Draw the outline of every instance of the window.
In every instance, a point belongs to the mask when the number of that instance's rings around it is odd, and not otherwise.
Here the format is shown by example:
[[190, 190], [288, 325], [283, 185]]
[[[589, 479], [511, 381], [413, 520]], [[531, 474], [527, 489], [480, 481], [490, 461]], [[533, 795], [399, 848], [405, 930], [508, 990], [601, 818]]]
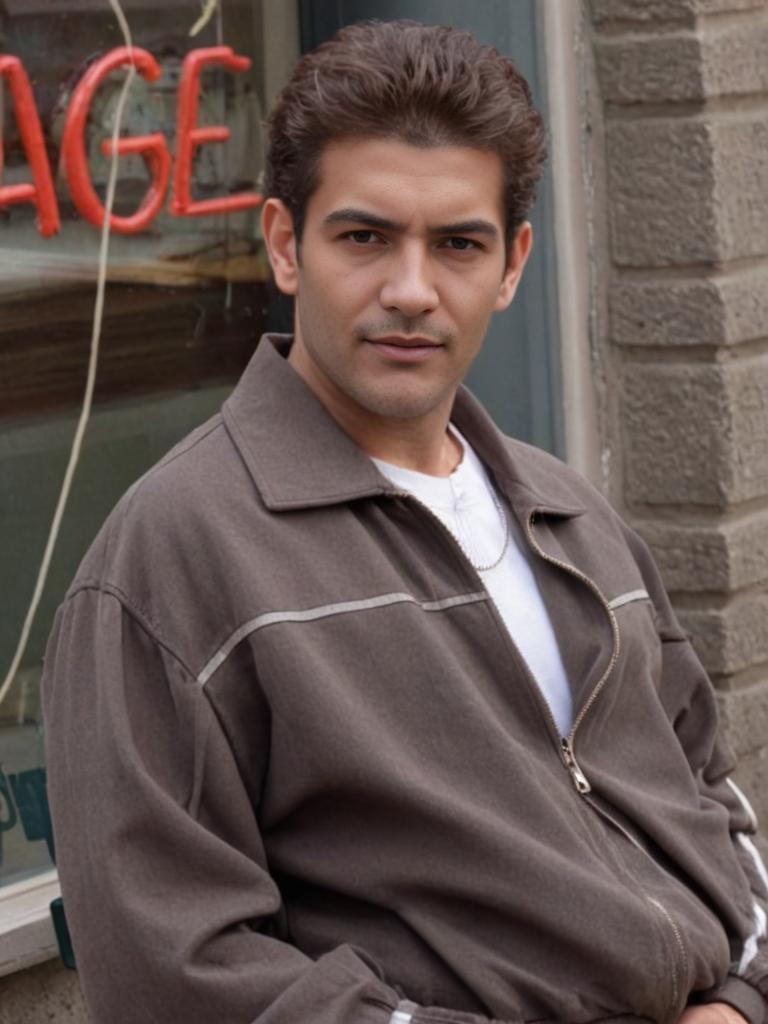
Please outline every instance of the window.
[[[26, 650], [13, 684], [0, 707], [0, 892], [50, 869], [50, 831], [46, 813], [44, 752], [38, 686], [45, 644], [54, 613], [83, 554], [111, 507], [134, 479], [181, 437], [218, 408], [266, 328], [280, 325], [281, 311], [271, 290], [255, 205], [227, 214], [213, 207], [195, 216], [194, 204], [257, 193], [263, 162], [263, 115], [298, 55], [298, 20], [292, 4], [275, 0], [167, 0], [162, 4], [121, 0], [134, 42], [156, 65], [156, 81], [136, 75], [122, 118], [122, 138], [162, 135], [173, 163], [163, 206], [135, 233], [111, 231], [101, 346], [92, 415], [48, 579]], [[112, 135], [126, 68], [115, 67], [88, 96], [86, 82], [126, 42], [108, 0], [0, 0], [0, 56], [18, 59], [0, 75], [0, 411], [0, 679], [5, 676], [17, 646], [50, 527], [83, 398], [91, 341], [101, 230], [89, 220], [89, 211], [104, 204], [110, 165], [101, 143]], [[39, 153], [50, 170], [61, 227], [57, 234], [41, 231], [38, 206], [30, 200], [9, 202], [8, 188], [33, 182], [28, 129], [36, 114], [18, 109], [19, 66], [29, 81], [45, 147]], [[196, 126], [226, 126], [230, 140], [190, 147], [186, 160], [191, 184], [185, 210], [171, 212], [170, 203], [185, 205], [177, 177], [188, 137], [176, 134], [179, 100], [189, 76], [189, 53], [208, 53], [201, 67]], [[151, 161], [139, 154], [121, 156], [114, 213], [127, 219], [142, 205], [157, 172]], [[251, 61], [250, 67], [226, 67], [209, 52], [222, 46]], [[85, 173], [72, 174], [79, 145]], [[75, 108], [85, 111], [81, 135], [72, 114]]]

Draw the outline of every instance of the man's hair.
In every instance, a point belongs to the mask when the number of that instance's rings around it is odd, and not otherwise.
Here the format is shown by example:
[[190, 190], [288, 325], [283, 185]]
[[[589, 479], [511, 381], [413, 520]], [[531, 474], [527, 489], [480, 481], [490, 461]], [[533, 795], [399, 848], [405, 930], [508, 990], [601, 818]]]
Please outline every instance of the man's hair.
[[499, 54], [493, 46], [480, 44], [470, 33], [448, 27], [426, 26], [410, 21], [366, 21], [345, 28], [300, 60], [269, 118], [270, 141], [267, 162], [267, 194], [282, 200], [292, 214], [296, 236], [300, 241], [308, 201], [319, 184], [319, 163], [323, 151], [330, 142], [352, 138], [391, 138], [420, 147], [465, 146], [498, 154], [503, 166], [506, 239], [509, 245], [532, 204], [546, 158], [546, 135], [541, 117], [533, 105], [530, 88], [512, 60]]

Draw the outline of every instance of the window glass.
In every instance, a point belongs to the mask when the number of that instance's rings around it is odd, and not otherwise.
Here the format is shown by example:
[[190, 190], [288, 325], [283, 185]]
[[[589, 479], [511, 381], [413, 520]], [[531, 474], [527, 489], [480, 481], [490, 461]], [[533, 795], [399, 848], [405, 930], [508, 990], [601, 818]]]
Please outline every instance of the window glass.
[[[193, 215], [195, 203], [258, 192], [263, 164], [263, 116], [299, 52], [295, 5], [279, 0], [164, 0], [163, 4], [121, 0], [134, 42], [158, 63], [157, 81], [135, 77], [121, 123], [123, 138], [162, 135], [171, 158], [171, 180], [160, 211], [136, 233], [111, 232], [103, 326], [93, 412], [43, 597], [16, 680], [0, 707], [0, 886], [50, 866], [39, 686], [43, 651], [54, 613], [82, 555], [107, 514], [126, 487], [178, 439], [218, 409], [265, 329], [284, 326], [271, 286], [255, 208]], [[0, 680], [4, 677], [14, 655], [48, 535], [83, 398], [92, 332], [100, 240], [100, 229], [90, 221], [72, 179], [76, 130], [72, 107], [86, 112], [80, 147], [95, 205], [104, 203], [110, 163], [101, 144], [112, 135], [125, 69], [112, 70], [84, 103], [84, 85], [98, 64], [125, 42], [108, 0], [0, 0], [0, 58], [17, 57], [30, 83], [61, 224], [58, 233], [45, 237], [33, 202], [10, 202], [7, 188], [33, 182], [28, 134], [35, 113], [21, 112], [8, 68], [0, 78], [0, 312]], [[191, 184], [186, 209], [176, 216], [169, 207], [181, 194], [174, 181], [186, 136], [176, 137], [179, 97], [184, 88], [187, 55], [225, 46], [253, 62], [246, 71], [206, 63], [201, 70], [196, 125], [227, 127], [229, 140], [192, 147], [188, 166]], [[155, 171], [141, 154], [122, 156], [114, 213], [128, 218], [143, 204]]]

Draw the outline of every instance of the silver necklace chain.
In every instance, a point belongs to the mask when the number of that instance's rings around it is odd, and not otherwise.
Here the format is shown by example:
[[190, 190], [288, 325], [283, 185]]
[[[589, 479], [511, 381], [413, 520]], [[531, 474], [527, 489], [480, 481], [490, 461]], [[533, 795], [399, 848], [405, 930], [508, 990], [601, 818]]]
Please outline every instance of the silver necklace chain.
[[503, 508], [496, 492], [495, 487], [491, 486], [490, 490], [494, 505], [497, 512], [503, 525], [504, 531], [504, 537], [502, 546], [499, 554], [491, 563], [483, 565], [474, 561], [458, 534], [453, 534], [464, 555], [472, 565], [477, 572], [487, 572], [497, 567], [504, 557], [507, 551], [511, 534], [508, 517]]

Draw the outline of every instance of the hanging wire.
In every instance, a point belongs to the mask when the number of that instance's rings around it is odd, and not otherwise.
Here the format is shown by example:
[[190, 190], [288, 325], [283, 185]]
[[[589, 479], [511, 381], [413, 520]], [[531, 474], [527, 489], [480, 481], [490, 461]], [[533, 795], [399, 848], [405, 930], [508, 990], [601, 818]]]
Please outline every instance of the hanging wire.
[[[232, 250], [231, 217], [224, 217], [224, 255], [225, 263], [229, 260]], [[228, 320], [231, 312], [233, 299], [233, 289], [231, 276], [227, 274], [224, 299], [224, 308], [225, 316]], [[216, 6], [216, 19], [217, 45], [222, 46], [224, 42], [224, 35], [223, 12], [218, 0], [215, 0]], [[231, 149], [227, 145], [224, 149], [223, 157], [224, 169], [224, 179], [228, 187], [231, 187], [232, 181]], [[227, 122], [227, 91], [223, 81], [220, 91], [221, 101], [221, 118], [223, 124]]]
[[[102, 333], [112, 215], [117, 185], [119, 159], [117, 149], [127, 98], [136, 73], [136, 65], [131, 63], [117, 101], [112, 136], [112, 149], [105, 204], [105, 213], [100, 242], [96, 293], [87, 377], [82, 406], [57, 504], [51, 525], [33, 593], [13, 658], [0, 690], [1, 705], [10, 691], [26, 649], [31, 631], [45, 586], [76, 469], [79, 462], [83, 440], [91, 413]], [[119, 0], [109, 0], [127, 47], [133, 49], [132, 34]]]
[[189, 35], [193, 37], [199, 34], [208, 24], [219, 7], [219, 0], [204, 0], [202, 13], [190, 30]]

